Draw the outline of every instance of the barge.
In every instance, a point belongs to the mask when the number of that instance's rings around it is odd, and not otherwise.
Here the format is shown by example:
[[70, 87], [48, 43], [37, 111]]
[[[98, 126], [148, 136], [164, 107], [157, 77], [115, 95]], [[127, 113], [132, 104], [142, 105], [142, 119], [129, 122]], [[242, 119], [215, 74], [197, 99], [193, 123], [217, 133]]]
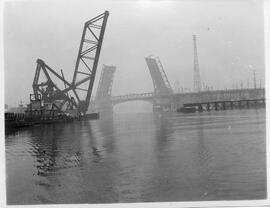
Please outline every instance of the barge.
[[38, 125], [57, 123], [64, 123], [78, 121], [99, 119], [99, 113], [82, 114], [78, 114], [76, 110], [72, 111], [60, 111], [56, 104], [52, 103], [42, 103], [40, 98], [36, 99], [30, 95], [30, 103], [27, 107], [23, 112], [5, 112], [5, 128], [8, 129], [26, 127]]

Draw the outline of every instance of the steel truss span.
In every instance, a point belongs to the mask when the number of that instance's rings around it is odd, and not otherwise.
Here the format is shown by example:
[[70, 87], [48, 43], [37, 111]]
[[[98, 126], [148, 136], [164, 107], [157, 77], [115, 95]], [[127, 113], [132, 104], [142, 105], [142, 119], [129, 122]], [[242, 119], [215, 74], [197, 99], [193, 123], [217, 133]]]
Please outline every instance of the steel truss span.
[[[89, 106], [99, 59], [102, 45], [109, 12], [105, 10], [105, 12], [97, 16], [86, 22], [85, 22], [80, 43], [72, 81], [68, 82], [64, 77], [63, 71], [61, 71], [61, 76], [54, 70], [47, 65], [43, 60], [39, 59], [37, 61], [36, 71], [32, 87], [36, 98], [40, 93], [44, 102], [49, 102], [56, 103], [60, 110], [67, 103], [66, 108], [75, 109], [81, 114], [86, 114]], [[64, 89], [60, 89], [53, 80], [52, 75], [59, 83], [59, 81], [64, 83]], [[41, 70], [45, 76], [43, 82], [40, 80]]]

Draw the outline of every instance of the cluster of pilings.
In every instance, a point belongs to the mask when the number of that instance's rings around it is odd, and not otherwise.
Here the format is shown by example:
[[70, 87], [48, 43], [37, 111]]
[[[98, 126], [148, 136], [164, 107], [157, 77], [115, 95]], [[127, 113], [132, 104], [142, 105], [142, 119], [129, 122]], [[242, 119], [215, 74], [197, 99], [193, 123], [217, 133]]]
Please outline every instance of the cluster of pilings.
[[182, 106], [187, 107], [195, 107], [197, 111], [201, 112], [203, 111], [207, 111], [216, 110], [214, 111], [223, 110], [244, 109], [252, 108], [256, 108], [265, 107], [265, 99], [250, 99], [248, 100], [227, 101], [215, 101], [211, 102], [195, 103], [187, 103]]

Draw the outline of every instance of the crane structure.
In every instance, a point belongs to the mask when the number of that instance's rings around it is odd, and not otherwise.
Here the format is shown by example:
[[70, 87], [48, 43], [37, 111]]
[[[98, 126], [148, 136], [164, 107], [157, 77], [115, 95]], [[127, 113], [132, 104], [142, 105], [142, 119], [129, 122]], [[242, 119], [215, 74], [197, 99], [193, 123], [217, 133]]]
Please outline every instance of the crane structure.
[[[53, 103], [58, 109], [62, 111], [70, 109], [76, 109], [79, 114], [86, 114], [89, 106], [99, 59], [109, 12], [105, 10], [105, 12], [97, 16], [86, 22], [85, 22], [80, 43], [72, 81], [68, 82], [65, 78], [62, 70], [60, 75], [50, 67], [41, 59], [37, 59], [37, 65], [33, 83], [32, 85], [34, 93], [34, 96], [37, 100], [40, 96], [43, 103], [47, 103], [45, 102]], [[62, 89], [56, 85], [60, 82], [63, 82], [64, 86]]]

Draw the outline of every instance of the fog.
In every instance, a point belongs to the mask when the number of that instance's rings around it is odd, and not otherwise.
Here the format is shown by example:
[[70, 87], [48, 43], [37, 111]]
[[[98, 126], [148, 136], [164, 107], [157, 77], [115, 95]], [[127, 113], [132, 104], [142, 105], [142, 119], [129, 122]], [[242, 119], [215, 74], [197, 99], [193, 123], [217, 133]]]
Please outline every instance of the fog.
[[29, 95], [32, 91], [32, 85], [36, 64], [36, 59], [40, 58], [59, 73], [62, 68], [68, 81], [72, 79], [84, 22], [108, 10], [110, 13], [104, 37], [93, 95], [96, 89], [103, 64], [117, 66], [112, 92], [113, 96], [129, 93], [153, 92], [153, 84], [144, 58], [151, 54], [159, 56], [171, 85], [178, 81], [181, 87], [193, 89], [193, 48], [192, 35], [196, 33], [200, 70], [202, 82], [217, 89], [231, 88], [232, 86], [239, 87], [241, 80], [245, 88], [249, 79], [250, 86], [253, 85], [253, 71], [255, 70], [258, 83], [264, 84], [264, 40], [263, 1], [234, 0], [200, 1], [165, 1], [135, 0], [97, 1], [93, 0], [83, 1], [10, 1], [5, 3], [4, 12], [4, 44], [5, 88], [5, 103], [15, 106], [21, 101], [29, 103]]

